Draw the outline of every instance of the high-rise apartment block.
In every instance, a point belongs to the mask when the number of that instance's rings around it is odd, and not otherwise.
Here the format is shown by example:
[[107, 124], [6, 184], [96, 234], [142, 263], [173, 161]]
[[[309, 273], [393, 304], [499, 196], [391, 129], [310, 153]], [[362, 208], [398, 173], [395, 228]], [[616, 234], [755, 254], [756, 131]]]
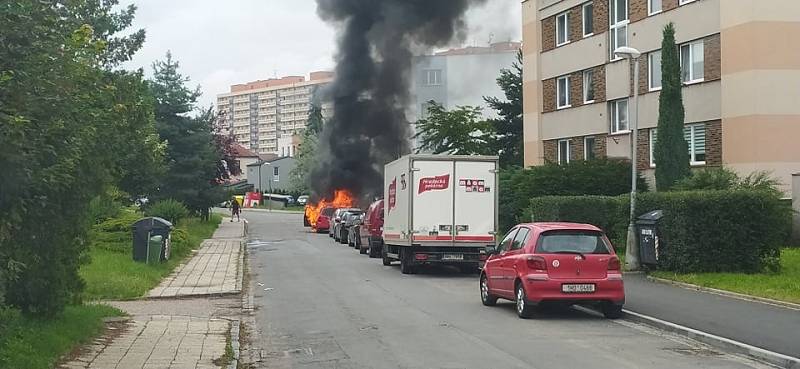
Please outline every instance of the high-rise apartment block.
[[631, 158], [630, 119], [634, 113], [632, 65], [629, 60], [616, 57], [613, 52], [619, 46], [629, 46], [641, 51], [639, 89], [638, 167], [651, 179], [656, 164], [652, 156], [658, 118], [661, 83], [661, 48], [663, 27], [670, 22], [674, 23], [683, 84], [683, 102], [685, 109], [685, 133], [692, 167], [726, 166], [745, 174], [758, 170], [770, 171], [788, 187], [791, 182], [791, 173], [800, 171], [800, 58], [796, 38], [800, 33], [800, 0], [527, 0], [522, 2], [523, 16], [525, 164], [559, 163], [603, 157]]
[[[317, 91], [333, 80], [333, 72], [312, 72], [308, 81], [302, 76], [290, 76], [277, 79], [263, 80], [231, 86], [229, 93], [217, 95], [217, 110], [224, 115], [227, 123], [237, 142], [260, 154], [270, 153], [285, 156], [293, 156], [296, 149], [295, 139], [286, 139], [300, 134], [305, 129], [311, 104]], [[322, 103], [323, 117], [329, 117], [330, 105]], [[279, 142], [289, 142], [289, 146], [283, 145], [283, 154]]]

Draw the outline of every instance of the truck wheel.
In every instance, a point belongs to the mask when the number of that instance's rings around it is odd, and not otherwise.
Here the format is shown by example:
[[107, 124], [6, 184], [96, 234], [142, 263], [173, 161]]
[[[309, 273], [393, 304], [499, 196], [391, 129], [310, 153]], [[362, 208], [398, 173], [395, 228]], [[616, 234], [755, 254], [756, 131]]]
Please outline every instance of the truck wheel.
[[382, 262], [384, 266], [390, 266], [392, 261], [388, 256], [386, 247], [382, 247], [382, 248], [381, 252]]
[[498, 298], [494, 296], [489, 293], [487, 277], [483, 274], [480, 279], [480, 286], [481, 298], [483, 305], [488, 306], [495, 306]]
[[459, 266], [459, 270], [460, 270], [462, 274], [475, 274], [480, 272], [479, 264], [475, 263], [470, 263], [472, 264], [468, 264]]
[[415, 268], [412, 264], [413, 253], [403, 250], [403, 253], [401, 255], [401, 274], [415, 274], [416, 272]]

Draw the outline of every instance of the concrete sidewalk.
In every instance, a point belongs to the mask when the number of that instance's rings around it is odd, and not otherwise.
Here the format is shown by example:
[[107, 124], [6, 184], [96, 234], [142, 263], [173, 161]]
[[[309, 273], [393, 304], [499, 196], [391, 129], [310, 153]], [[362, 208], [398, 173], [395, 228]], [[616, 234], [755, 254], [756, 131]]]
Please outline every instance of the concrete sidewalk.
[[644, 274], [627, 274], [625, 278], [626, 300], [625, 308], [630, 311], [694, 329], [792, 357], [800, 357], [800, 310], [688, 289], [668, 284], [648, 280]]
[[211, 239], [206, 240], [188, 262], [180, 266], [157, 287], [150, 291], [146, 297], [160, 299], [108, 303], [132, 314], [130, 320], [109, 324], [105, 335], [77, 352], [58, 368], [67, 369], [185, 369], [217, 368], [225, 364], [220, 360], [225, 354], [228, 336], [234, 342], [238, 342], [232, 331], [238, 332], [238, 320], [241, 314], [241, 298], [233, 295], [242, 292], [243, 259], [242, 247], [246, 231], [246, 222], [229, 222], [226, 217]]

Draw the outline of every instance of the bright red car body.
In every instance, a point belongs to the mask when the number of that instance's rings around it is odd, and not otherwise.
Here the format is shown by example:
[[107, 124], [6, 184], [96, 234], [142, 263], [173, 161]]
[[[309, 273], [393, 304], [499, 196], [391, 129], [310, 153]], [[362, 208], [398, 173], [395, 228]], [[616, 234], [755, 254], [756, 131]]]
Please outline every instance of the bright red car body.
[[615, 254], [613, 247], [601, 230], [592, 225], [569, 223], [533, 223], [516, 225], [492, 251], [481, 274], [480, 285], [482, 302], [486, 305], [493, 305], [499, 297], [517, 302], [517, 314], [523, 318], [530, 317], [536, 305], [552, 302], [566, 305], [590, 303], [597, 303], [607, 318], [620, 317], [625, 299], [625, 294], [619, 258]]
[[328, 231], [331, 225], [331, 217], [336, 208], [330, 207], [324, 207], [320, 212], [316, 222], [315, 230], [318, 232], [324, 232]]
[[382, 234], [383, 230], [384, 210], [384, 200], [377, 200], [370, 205], [365, 214], [359, 229], [360, 241], [358, 247], [360, 247], [361, 253], [369, 253], [369, 257], [376, 258], [381, 256], [381, 250], [383, 242]]

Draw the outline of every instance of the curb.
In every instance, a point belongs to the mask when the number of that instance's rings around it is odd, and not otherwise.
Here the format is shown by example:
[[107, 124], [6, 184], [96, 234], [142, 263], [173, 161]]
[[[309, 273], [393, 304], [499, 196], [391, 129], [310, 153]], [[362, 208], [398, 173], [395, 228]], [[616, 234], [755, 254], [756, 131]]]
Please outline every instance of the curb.
[[800, 311], [800, 304], [797, 304], [783, 301], [760, 297], [733, 292], [681, 282], [671, 280], [652, 276], [647, 276], [647, 279], [652, 282], [672, 285], [686, 289], [699, 291], [728, 297], [748, 301], [761, 303], [778, 307], [791, 309]]
[[233, 353], [233, 359], [229, 365], [228, 363], [227, 369], [237, 369], [240, 356], [240, 345], [239, 341], [240, 337], [240, 320], [232, 320], [231, 323], [230, 333], [231, 339], [231, 346]]
[[687, 327], [624, 309], [625, 317], [626, 320], [649, 325], [662, 330], [678, 334], [700, 342], [714, 346], [725, 350], [729, 352], [746, 355], [750, 357], [782, 368], [791, 369], [800, 369], [800, 358], [793, 357], [774, 352], [761, 348]]

